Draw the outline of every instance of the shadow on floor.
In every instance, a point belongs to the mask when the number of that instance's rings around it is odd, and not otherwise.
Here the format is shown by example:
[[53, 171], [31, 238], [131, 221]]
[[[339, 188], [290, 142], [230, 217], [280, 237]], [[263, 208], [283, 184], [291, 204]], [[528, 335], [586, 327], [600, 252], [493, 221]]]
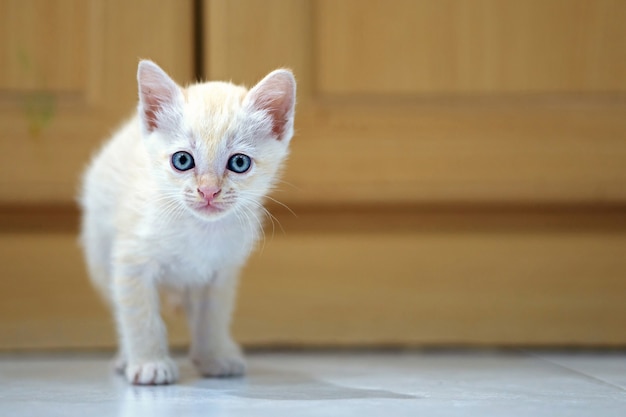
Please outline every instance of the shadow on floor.
[[242, 387], [229, 392], [230, 395], [246, 398], [281, 400], [334, 400], [357, 399], [415, 399], [419, 397], [378, 389], [354, 388], [346, 387], [327, 382], [313, 377], [305, 373], [271, 369], [255, 369], [253, 373], [243, 381]]
[[296, 401], [337, 400], [360, 399], [416, 399], [420, 397], [384, 390], [346, 387], [318, 379], [304, 373], [272, 369], [262, 369], [258, 368], [251, 371], [245, 378], [213, 378], [207, 379], [199, 378], [195, 372], [183, 372], [180, 384], [164, 387], [141, 387], [127, 386], [126, 398], [140, 401], [147, 400], [165, 400], [177, 398], [179, 401], [187, 395], [194, 397], [202, 396], [207, 399], [228, 396], [253, 399]]

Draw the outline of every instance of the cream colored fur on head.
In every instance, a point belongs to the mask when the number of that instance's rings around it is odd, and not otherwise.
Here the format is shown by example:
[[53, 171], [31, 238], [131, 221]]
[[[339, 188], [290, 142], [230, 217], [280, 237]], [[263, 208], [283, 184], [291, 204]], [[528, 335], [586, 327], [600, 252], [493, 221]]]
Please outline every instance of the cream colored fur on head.
[[239, 271], [251, 252], [261, 232], [264, 196], [273, 186], [287, 154], [293, 130], [296, 84], [291, 72], [283, 69], [272, 72], [250, 90], [229, 83], [209, 82], [181, 88], [159, 67], [151, 61], [141, 61], [138, 70], [139, 102], [137, 114], [110, 139], [89, 166], [84, 176], [80, 201], [82, 212], [81, 240], [91, 278], [110, 305], [116, 319], [120, 348], [116, 367], [134, 384], [167, 384], [176, 381], [178, 373], [175, 363], [169, 358], [166, 330], [159, 312], [159, 286], [178, 292], [184, 301], [191, 332], [190, 357], [202, 375], [209, 376], [226, 376], [243, 374], [245, 364], [240, 348], [231, 338], [229, 329]]

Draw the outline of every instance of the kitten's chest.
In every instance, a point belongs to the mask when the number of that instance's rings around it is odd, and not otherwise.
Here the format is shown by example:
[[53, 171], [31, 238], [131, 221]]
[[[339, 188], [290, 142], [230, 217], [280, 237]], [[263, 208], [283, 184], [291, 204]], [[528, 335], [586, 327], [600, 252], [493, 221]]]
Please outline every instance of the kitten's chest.
[[154, 246], [157, 250], [152, 255], [153, 260], [159, 264], [162, 272], [162, 279], [168, 283], [186, 285], [210, 281], [222, 269], [241, 265], [246, 259], [253, 245], [253, 239], [236, 225], [225, 222], [213, 225], [204, 225], [193, 222], [179, 222], [175, 224], [161, 224], [155, 232], [159, 244]]

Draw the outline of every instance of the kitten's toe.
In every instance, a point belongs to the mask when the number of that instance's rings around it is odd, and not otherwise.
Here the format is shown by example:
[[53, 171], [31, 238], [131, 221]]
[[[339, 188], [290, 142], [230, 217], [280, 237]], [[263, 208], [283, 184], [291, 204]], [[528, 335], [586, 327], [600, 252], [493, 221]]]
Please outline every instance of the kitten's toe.
[[192, 356], [192, 361], [200, 373], [206, 377], [231, 377], [244, 375], [246, 371], [246, 362], [244, 357], [240, 350], [238, 348], [220, 352], [211, 352], [200, 355], [196, 355]]
[[178, 378], [178, 368], [174, 361], [169, 358], [162, 358], [164, 359], [137, 363], [129, 363], [126, 368], [125, 375], [129, 382], [136, 385], [159, 385], [170, 384], [176, 382]]

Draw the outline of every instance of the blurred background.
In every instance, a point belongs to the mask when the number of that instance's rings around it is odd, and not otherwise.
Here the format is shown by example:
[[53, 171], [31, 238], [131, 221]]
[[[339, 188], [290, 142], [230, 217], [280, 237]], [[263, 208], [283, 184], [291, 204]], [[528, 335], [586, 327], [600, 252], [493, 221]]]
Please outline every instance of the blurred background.
[[[234, 333], [247, 347], [300, 346], [517, 346], [626, 347], [626, 2], [619, 0], [160, 0], [0, 0], [0, 350], [111, 348], [115, 342], [111, 318], [90, 287], [76, 239], [78, 218], [75, 199], [79, 175], [98, 146], [133, 111], [136, 101], [136, 64], [141, 57], [155, 60], [182, 85], [199, 80], [230, 80], [250, 86], [276, 67], [292, 67], [299, 83], [296, 134], [284, 181], [272, 196], [295, 211], [295, 216], [279, 204], [268, 205], [281, 224], [266, 227], [266, 238], [243, 273]], [[174, 315], [169, 320], [173, 346], [185, 346], [188, 336], [182, 320]]]

